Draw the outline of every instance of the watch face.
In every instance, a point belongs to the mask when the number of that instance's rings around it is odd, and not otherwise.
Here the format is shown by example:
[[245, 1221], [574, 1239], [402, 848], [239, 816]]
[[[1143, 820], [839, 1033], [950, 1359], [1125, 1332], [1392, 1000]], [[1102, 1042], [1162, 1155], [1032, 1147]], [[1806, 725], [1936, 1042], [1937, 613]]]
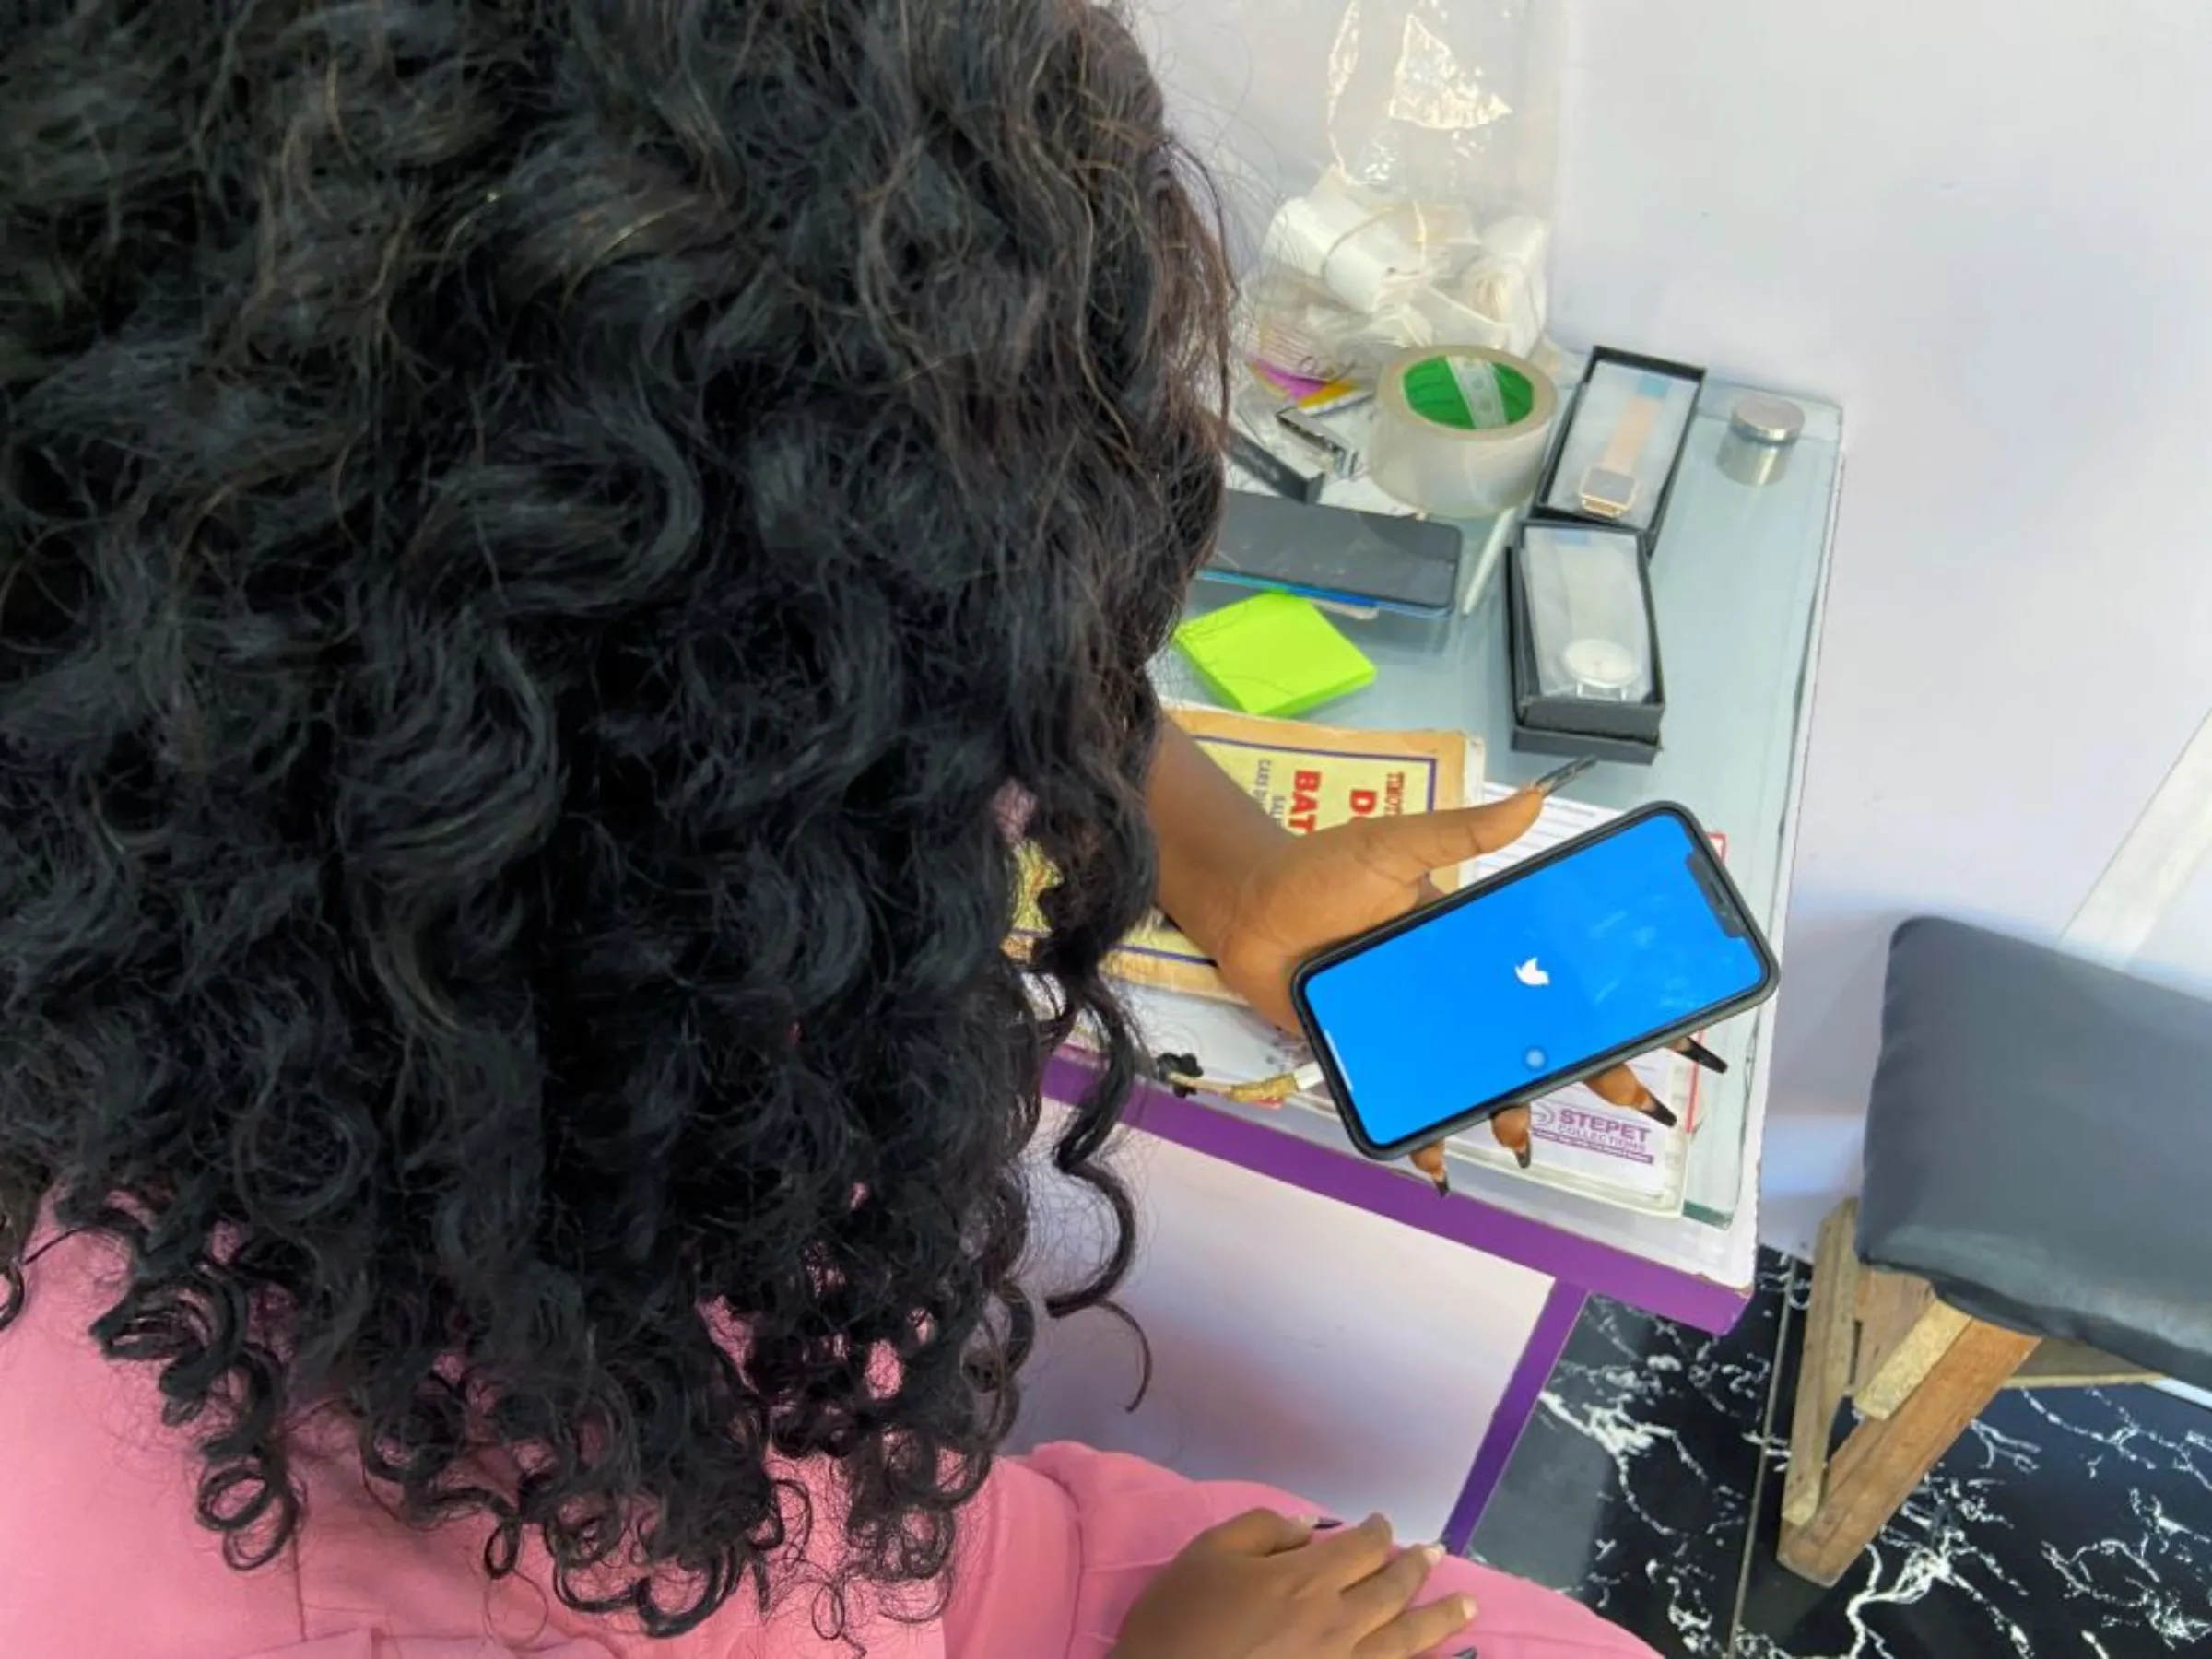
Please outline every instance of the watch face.
[[1581, 505], [1587, 513], [1609, 519], [1617, 519], [1626, 514], [1634, 503], [1639, 485], [1634, 474], [1597, 465], [1584, 474], [1580, 493]]
[[1616, 694], [1622, 692], [1637, 679], [1641, 665], [1635, 653], [1622, 643], [1607, 639], [1586, 637], [1571, 641], [1561, 653], [1560, 664], [1581, 689]]

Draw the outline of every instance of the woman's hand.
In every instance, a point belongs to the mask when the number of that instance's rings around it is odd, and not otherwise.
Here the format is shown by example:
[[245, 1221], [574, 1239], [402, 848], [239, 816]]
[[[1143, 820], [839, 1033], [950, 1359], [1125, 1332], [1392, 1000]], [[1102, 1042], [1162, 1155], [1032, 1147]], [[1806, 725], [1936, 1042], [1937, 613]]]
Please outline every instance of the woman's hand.
[[[1162, 908], [1216, 961], [1230, 988], [1285, 1030], [1298, 1030], [1288, 989], [1297, 967], [1320, 949], [1394, 920], [1438, 896], [1431, 876], [1510, 845], [1534, 827], [1545, 803], [1531, 791], [1477, 807], [1358, 820], [1300, 837], [1277, 825], [1179, 728], [1169, 727], [1155, 763], [1149, 799], [1160, 849]], [[1671, 1122], [1671, 1114], [1624, 1065], [1588, 1080], [1588, 1086], [1609, 1102]], [[1493, 1119], [1493, 1134], [1526, 1167], [1530, 1142], [1528, 1109], [1513, 1108]]]
[[[1490, 805], [1420, 815], [1358, 820], [1300, 837], [1285, 834], [1265, 855], [1254, 858], [1224, 899], [1218, 940], [1202, 939], [1231, 989], [1284, 1030], [1298, 1030], [1289, 994], [1290, 981], [1300, 964], [1324, 947], [1394, 919], [1438, 897], [1432, 875], [1512, 845], [1533, 827], [1543, 806], [1542, 797], [1526, 792]], [[1659, 1114], [1665, 1111], [1629, 1068], [1621, 1065], [1589, 1080], [1589, 1087], [1613, 1104]], [[1524, 1106], [1500, 1113], [1492, 1124], [1498, 1138], [1526, 1164], [1529, 1112]]]
[[1159, 1574], [1129, 1612], [1112, 1659], [1417, 1659], [1465, 1630], [1477, 1610], [1464, 1596], [1413, 1606], [1442, 1553], [1433, 1547], [1400, 1552], [1394, 1547], [1388, 1524], [1379, 1516], [1347, 1531], [1316, 1535], [1309, 1524], [1256, 1510], [1202, 1535]]
[[1431, 877], [1513, 843], [1532, 828], [1542, 807], [1541, 797], [1524, 793], [1488, 806], [1409, 816], [1359, 819], [1302, 836], [1284, 835], [1247, 865], [1218, 903], [1220, 937], [1201, 939], [1231, 988], [1274, 1022], [1290, 1031], [1298, 1029], [1288, 988], [1298, 966], [1324, 948], [1404, 915], [1439, 896]]
[[1298, 1030], [1288, 987], [1298, 965], [1322, 948], [1403, 915], [1437, 895], [1430, 875], [1509, 845], [1533, 828], [1544, 802], [1530, 792], [1482, 807], [1359, 820], [1300, 837], [1277, 823], [1206, 756], [1188, 734], [1171, 724], [1163, 731], [1147, 797], [1160, 859], [1158, 900], [1168, 916], [1214, 959], [1232, 989], [1286, 1031]]

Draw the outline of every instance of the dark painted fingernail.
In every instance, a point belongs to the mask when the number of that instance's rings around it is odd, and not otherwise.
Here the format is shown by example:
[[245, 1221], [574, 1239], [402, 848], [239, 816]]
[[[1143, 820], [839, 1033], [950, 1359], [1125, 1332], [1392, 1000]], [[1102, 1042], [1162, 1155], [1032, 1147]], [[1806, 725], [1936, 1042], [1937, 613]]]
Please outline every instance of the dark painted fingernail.
[[1414, 1152], [1410, 1160], [1415, 1168], [1429, 1178], [1441, 1196], [1450, 1196], [1451, 1185], [1443, 1149], [1441, 1145], [1431, 1145]]
[[1663, 1104], [1645, 1088], [1638, 1084], [1635, 1099], [1630, 1102], [1631, 1107], [1665, 1127], [1674, 1127], [1678, 1121], [1672, 1110]]
[[1680, 1052], [1699, 1065], [1715, 1074], [1725, 1075], [1730, 1071], [1729, 1064], [1708, 1047], [1693, 1038], [1684, 1040], [1680, 1045]]
[[1523, 1171], [1530, 1169], [1533, 1164], [1533, 1147], [1527, 1144], [1512, 1148], [1518, 1166]]

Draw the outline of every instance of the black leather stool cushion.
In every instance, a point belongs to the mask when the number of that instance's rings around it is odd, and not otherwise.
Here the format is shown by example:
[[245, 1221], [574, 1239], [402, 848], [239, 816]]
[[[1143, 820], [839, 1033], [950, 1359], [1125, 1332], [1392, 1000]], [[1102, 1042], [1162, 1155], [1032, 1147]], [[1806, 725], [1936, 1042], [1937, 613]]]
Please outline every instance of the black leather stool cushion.
[[2081, 1341], [2202, 1386], [2212, 1386], [2212, 1004], [2035, 946], [1947, 921], [1916, 920], [1899, 929], [1890, 950], [1881, 1051], [1870, 1108], [1858, 1251], [1873, 1265], [1922, 1275], [1959, 1311], [2024, 1332]]

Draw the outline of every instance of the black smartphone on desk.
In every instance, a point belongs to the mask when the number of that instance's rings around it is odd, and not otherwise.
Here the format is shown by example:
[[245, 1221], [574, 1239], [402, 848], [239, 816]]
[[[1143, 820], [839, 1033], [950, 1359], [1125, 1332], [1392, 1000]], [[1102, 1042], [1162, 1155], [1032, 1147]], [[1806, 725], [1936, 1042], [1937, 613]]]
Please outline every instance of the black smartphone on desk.
[[1292, 997], [1352, 1141], [1368, 1157], [1392, 1159], [1516, 1105], [1670, 1043], [1768, 999], [1778, 985], [1777, 963], [1703, 831], [1684, 807], [1656, 804], [1535, 857], [1491, 880], [1317, 956], [1295, 975]]
[[1363, 512], [1231, 489], [1218, 542], [1202, 573], [1214, 579], [1286, 590], [1324, 602], [1392, 610], [1432, 618], [1449, 616], [1457, 599], [1463, 547], [1462, 533], [1453, 525], [1417, 518]]

